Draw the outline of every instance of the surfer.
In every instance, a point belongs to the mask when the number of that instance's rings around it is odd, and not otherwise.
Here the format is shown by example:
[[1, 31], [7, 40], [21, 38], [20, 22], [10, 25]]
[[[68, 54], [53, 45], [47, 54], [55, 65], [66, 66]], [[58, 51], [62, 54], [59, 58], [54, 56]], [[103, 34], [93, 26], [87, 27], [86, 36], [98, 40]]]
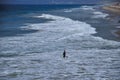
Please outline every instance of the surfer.
[[66, 51], [64, 50], [63, 54], [63, 58], [67, 57], [66, 56]]

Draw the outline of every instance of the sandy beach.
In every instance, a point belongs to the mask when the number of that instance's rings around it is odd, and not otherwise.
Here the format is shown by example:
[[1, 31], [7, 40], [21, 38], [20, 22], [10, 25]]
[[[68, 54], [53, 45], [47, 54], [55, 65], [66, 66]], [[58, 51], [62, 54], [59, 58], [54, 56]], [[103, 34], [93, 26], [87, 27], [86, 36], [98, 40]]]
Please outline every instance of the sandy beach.
[[[116, 15], [118, 17], [120, 16], [120, 3], [116, 3], [111, 5], [105, 6], [103, 6], [103, 9], [114, 15]], [[114, 34], [116, 34], [119, 38], [120, 36], [120, 30], [116, 30]], [[118, 21], [117, 25], [119, 25], [120, 21], [119, 18]]]
[[120, 16], [120, 6], [104, 6], [103, 9], [108, 11], [112, 13], [119, 14]]

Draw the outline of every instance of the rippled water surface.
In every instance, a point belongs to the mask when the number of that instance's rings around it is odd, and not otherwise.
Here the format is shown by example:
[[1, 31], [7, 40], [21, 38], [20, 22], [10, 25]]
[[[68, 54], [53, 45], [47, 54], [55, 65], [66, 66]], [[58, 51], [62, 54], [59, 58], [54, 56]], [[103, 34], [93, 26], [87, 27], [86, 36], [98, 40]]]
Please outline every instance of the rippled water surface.
[[[8, 23], [3, 25], [5, 27], [0, 29], [4, 31], [0, 33], [5, 36], [0, 36], [0, 80], [120, 80], [120, 57], [119, 59], [120, 53], [120, 42], [111, 40], [105, 39], [99, 36], [94, 36], [95, 33], [96, 35], [99, 31], [100, 30], [104, 37], [106, 31], [105, 31], [108, 26], [109, 25], [113, 26], [112, 25], [107, 23], [110, 23], [105, 20], [105, 17], [109, 15], [105, 13], [103, 13], [94, 9], [94, 6], [83, 6], [78, 8], [60, 9], [49, 11], [39, 11], [31, 13], [27, 13], [19, 15], [13, 15], [16, 20], [14, 24], [14, 22], [12, 23], [8, 20]], [[62, 54], [65, 48], [67, 56], [66, 58], [62, 58]], [[11, 19], [12, 15], [3, 19]], [[20, 26], [16, 28], [16, 21]], [[103, 28], [102, 30], [98, 29], [99, 28]], [[16, 33], [16, 29], [18, 30]], [[19, 21], [22, 20], [23, 22]], [[9, 31], [9, 33], [6, 32]]]

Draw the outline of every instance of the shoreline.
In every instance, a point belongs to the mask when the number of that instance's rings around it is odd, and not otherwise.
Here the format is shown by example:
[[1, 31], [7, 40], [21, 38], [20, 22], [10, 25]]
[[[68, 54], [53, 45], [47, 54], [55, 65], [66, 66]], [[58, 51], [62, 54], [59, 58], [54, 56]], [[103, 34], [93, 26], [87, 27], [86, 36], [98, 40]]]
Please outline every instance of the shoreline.
[[120, 39], [120, 30], [117, 30], [113, 33], [117, 36], [115, 37], [119, 37]]
[[120, 15], [120, 6], [104, 6], [103, 9], [112, 13]]
[[[120, 16], [120, 3], [117, 3], [115, 4], [104, 6], [101, 8], [106, 11], [110, 14], [114, 15], [119, 18]], [[115, 32], [112, 32], [113, 35], [119, 38], [120, 38], [120, 29], [117, 27], [120, 26], [120, 19], [116, 20], [119, 22], [116, 22], [116, 25], [118, 25], [114, 27], [117, 29], [113, 31]], [[115, 20], [115, 19], [114, 18], [114, 20]]]

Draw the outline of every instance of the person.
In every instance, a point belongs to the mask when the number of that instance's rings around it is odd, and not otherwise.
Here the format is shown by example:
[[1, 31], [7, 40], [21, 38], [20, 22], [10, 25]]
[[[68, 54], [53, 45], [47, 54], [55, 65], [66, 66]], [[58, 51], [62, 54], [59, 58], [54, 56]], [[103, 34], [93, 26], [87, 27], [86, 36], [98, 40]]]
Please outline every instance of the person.
[[66, 51], [64, 50], [63, 54], [63, 58], [67, 57], [66, 56]]

